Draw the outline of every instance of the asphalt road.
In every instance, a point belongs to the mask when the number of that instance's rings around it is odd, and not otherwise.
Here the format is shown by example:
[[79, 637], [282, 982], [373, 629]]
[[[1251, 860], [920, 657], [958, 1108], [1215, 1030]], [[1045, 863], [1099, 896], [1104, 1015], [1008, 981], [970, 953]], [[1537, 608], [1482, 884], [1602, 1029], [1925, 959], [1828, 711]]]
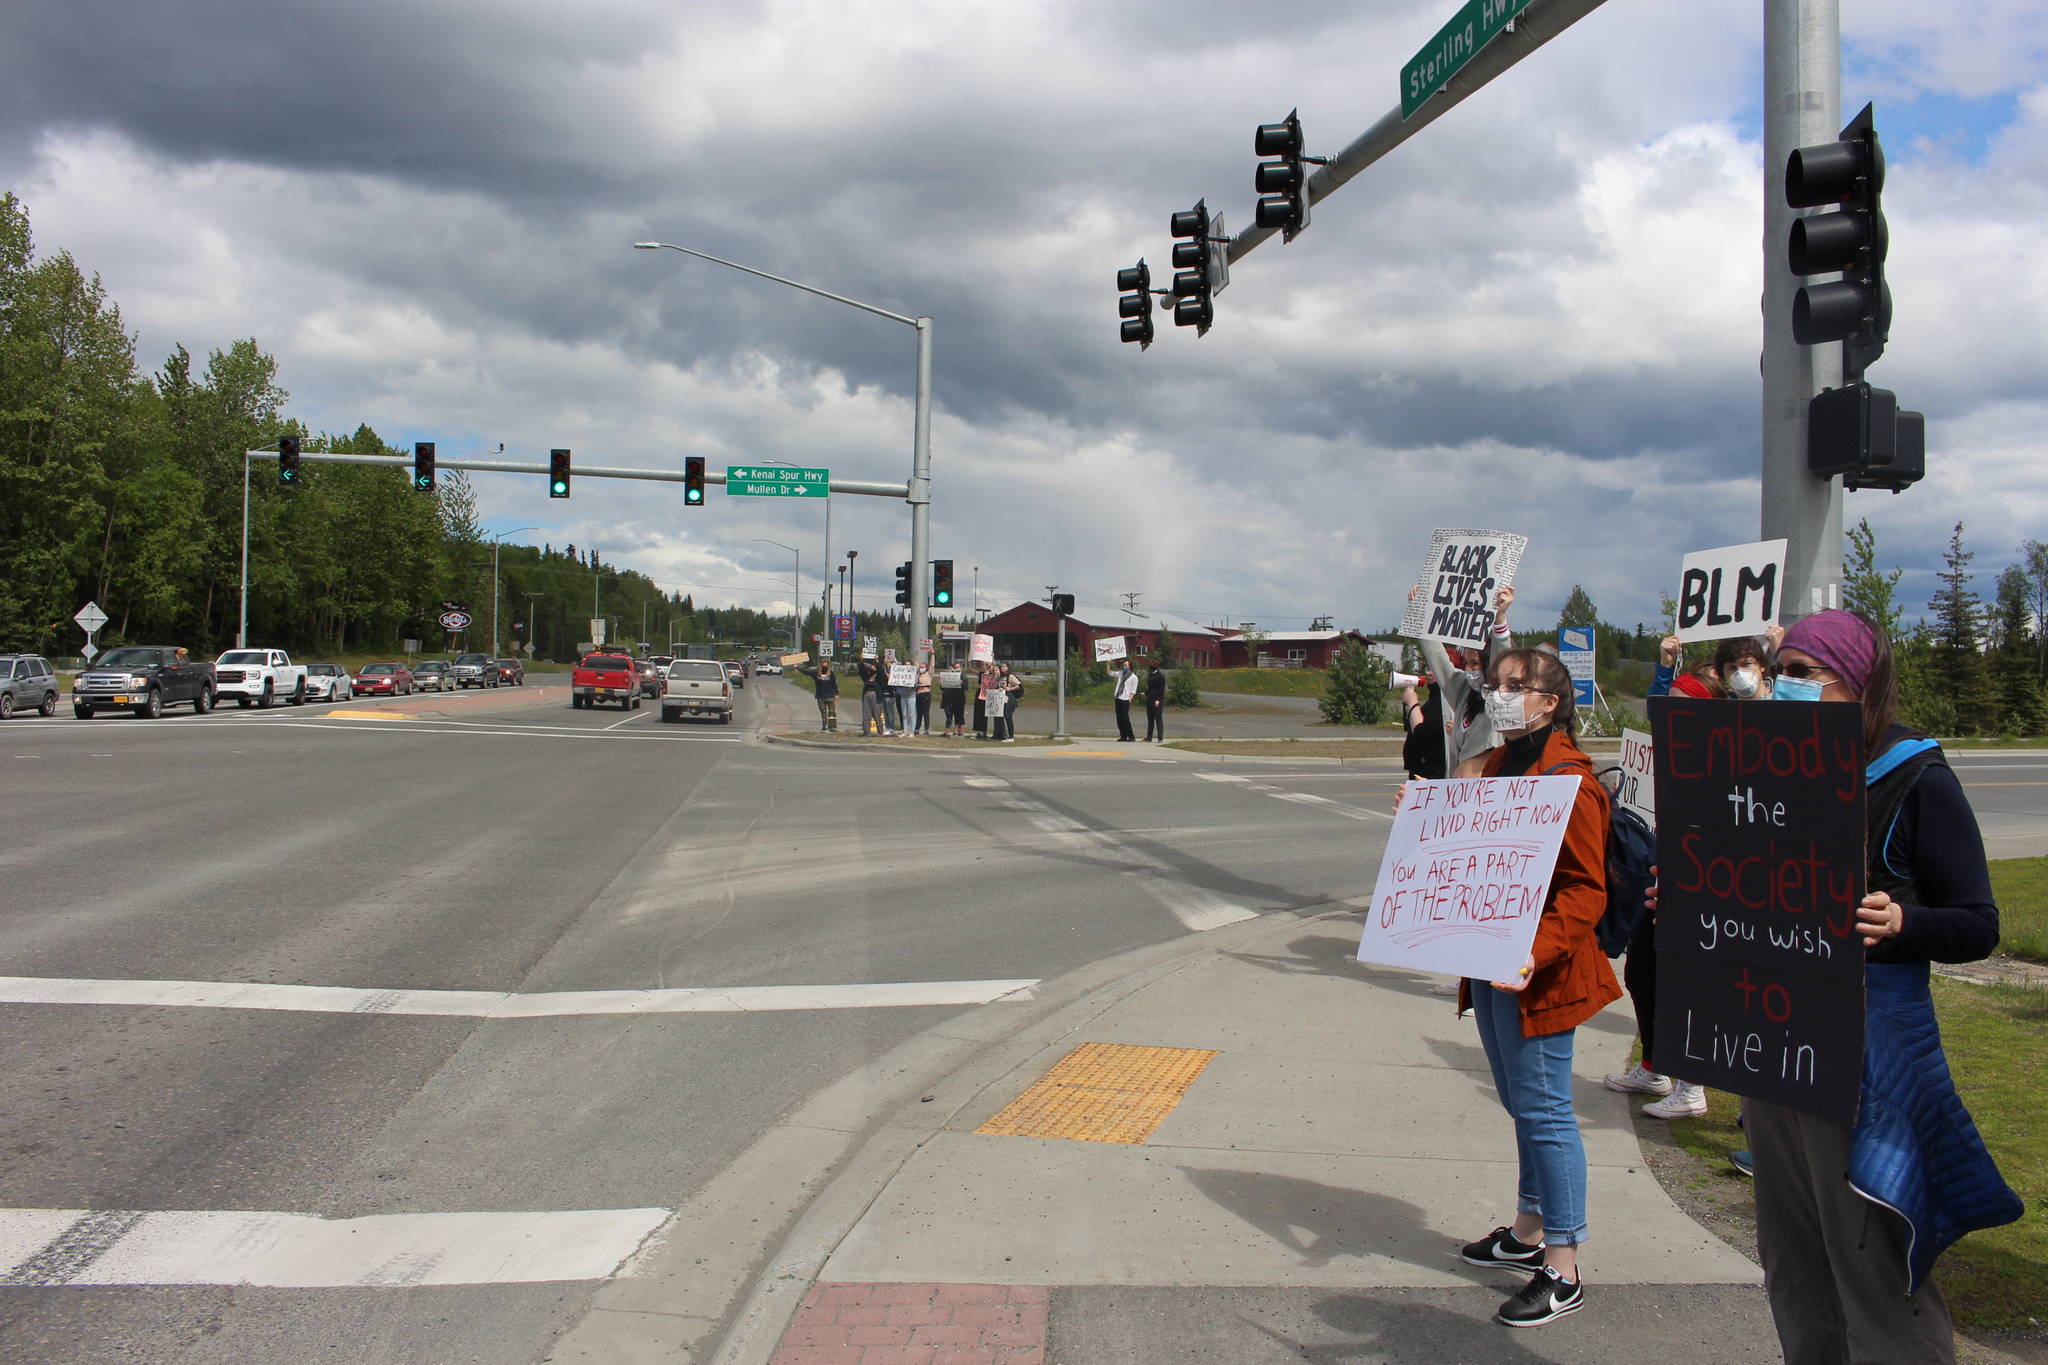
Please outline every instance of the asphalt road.
[[[752, 740], [768, 685], [744, 692], [738, 725], [659, 724], [656, 709], [572, 711], [559, 686], [158, 719], [14, 720], [0, 734], [10, 826], [33, 833], [0, 854], [10, 908], [0, 930], [0, 1252], [0, 1358], [12, 1362], [270, 1362], [334, 1354], [375, 1362], [539, 1360], [654, 1227], [668, 1243], [727, 1233], [668, 1221], [762, 1132], [814, 1094], [966, 1007], [905, 998], [755, 1008], [781, 988], [1035, 981], [1228, 922], [1366, 893], [1385, 828], [1390, 776], [1335, 768], [1234, 782], [1209, 763], [1163, 756], [821, 754]], [[533, 1250], [478, 1269], [463, 1258], [498, 1240]]]
[[[0, 728], [7, 914], [0, 919], [0, 1355], [7, 1362], [540, 1361], [638, 1251], [702, 1248], [706, 1275], [738, 1288], [802, 1192], [781, 1189], [774, 1214], [726, 1202], [718, 1219], [688, 1212], [757, 1137], [849, 1076], [890, 1100], [885, 1058], [984, 999], [1021, 1012], [1031, 984], [1256, 915], [1323, 907], [1369, 893], [1397, 775], [1373, 767], [1231, 763], [1144, 746], [1090, 745], [1028, 754], [964, 741], [954, 753], [823, 752], [759, 742], [758, 724], [805, 726], [809, 698], [781, 680], [756, 680], [733, 726], [660, 724], [655, 708], [572, 710], [560, 685], [161, 719], [17, 719]], [[2048, 852], [2048, 755], [1956, 757], [1995, 854]], [[709, 1341], [727, 1304], [710, 1303], [684, 1334]]]

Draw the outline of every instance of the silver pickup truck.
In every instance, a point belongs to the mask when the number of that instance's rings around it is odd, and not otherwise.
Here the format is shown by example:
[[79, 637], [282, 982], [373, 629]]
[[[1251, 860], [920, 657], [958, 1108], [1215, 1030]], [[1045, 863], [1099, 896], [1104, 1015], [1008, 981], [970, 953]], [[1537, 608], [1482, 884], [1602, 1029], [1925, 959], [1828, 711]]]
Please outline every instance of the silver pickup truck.
[[722, 724], [731, 724], [734, 705], [733, 689], [724, 665], [716, 660], [682, 659], [671, 663], [662, 684], [660, 719], [665, 722], [676, 722], [685, 715], [716, 715]]

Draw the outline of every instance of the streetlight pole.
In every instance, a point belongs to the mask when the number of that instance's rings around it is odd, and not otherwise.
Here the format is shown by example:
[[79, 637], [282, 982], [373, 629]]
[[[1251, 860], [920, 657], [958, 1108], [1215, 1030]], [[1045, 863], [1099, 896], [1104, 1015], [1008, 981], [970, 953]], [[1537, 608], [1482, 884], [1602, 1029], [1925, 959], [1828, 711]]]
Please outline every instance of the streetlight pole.
[[912, 511], [912, 571], [911, 632], [913, 641], [929, 636], [929, 581], [930, 435], [933, 325], [930, 316], [912, 317], [670, 242], [634, 242], [635, 250], [670, 249], [813, 294], [913, 327], [916, 331], [916, 362], [913, 438], [913, 468], [906, 492]]
[[757, 543], [767, 543], [790, 551], [795, 558], [792, 583], [792, 633], [791, 652], [800, 651], [801, 609], [800, 564], [800, 553], [796, 548], [768, 538], [754, 538]]
[[522, 533], [540, 528], [533, 526], [529, 526], [493, 534], [494, 547], [493, 556], [492, 659], [500, 658], [499, 603], [499, 550], [503, 535]]
[[845, 584], [846, 589], [845, 614], [851, 621], [854, 635], [859, 636], [855, 607], [854, 582], [854, 564], [859, 552], [850, 549], [847, 553], [846, 577]]
[[528, 658], [532, 659], [537, 655], [536, 641], [538, 626], [535, 616], [534, 602], [545, 594], [529, 592], [522, 594], [530, 604], [525, 615], [525, 645]]

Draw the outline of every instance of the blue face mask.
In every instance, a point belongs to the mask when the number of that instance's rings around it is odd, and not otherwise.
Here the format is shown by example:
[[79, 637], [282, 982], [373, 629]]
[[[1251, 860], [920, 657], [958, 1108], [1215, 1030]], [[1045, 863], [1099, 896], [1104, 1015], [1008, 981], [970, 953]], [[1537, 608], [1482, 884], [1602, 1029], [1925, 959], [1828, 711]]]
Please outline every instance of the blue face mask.
[[1797, 701], [1820, 701], [1824, 685], [1811, 678], [1798, 678], [1782, 675], [1776, 682], [1772, 695], [1772, 700]]

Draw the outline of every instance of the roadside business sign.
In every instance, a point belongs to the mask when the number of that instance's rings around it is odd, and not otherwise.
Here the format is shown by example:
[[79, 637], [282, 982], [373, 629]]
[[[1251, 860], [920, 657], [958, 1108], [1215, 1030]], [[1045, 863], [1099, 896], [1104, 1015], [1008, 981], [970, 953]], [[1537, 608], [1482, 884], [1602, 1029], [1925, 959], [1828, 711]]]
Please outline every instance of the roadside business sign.
[[443, 613], [438, 619], [440, 624], [449, 631], [460, 631], [466, 629], [471, 623], [472, 619], [468, 613], [457, 610], [450, 610]]
[[1529, 0], [1469, 0], [1402, 68], [1400, 79], [1401, 115], [1404, 121], [1411, 117], [1461, 69], [1481, 49], [1507, 28], [1526, 6]]
[[725, 488], [728, 495], [739, 496], [802, 497], [824, 498], [829, 496], [829, 470], [824, 468], [788, 468], [776, 466], [728, 466]]
[[1594, 673], [1596, 643], [1593, 629], [1585, 627], [1561, 627], [1558, 636], [1558, 655], [1572, 679], [1575, 705], [1589, 707], [1594, 705]]
[[844, 642], [852, 642], [855, 632], [854, 616], [849, 615], [834, 615], [832, 619], [832, 639]]

